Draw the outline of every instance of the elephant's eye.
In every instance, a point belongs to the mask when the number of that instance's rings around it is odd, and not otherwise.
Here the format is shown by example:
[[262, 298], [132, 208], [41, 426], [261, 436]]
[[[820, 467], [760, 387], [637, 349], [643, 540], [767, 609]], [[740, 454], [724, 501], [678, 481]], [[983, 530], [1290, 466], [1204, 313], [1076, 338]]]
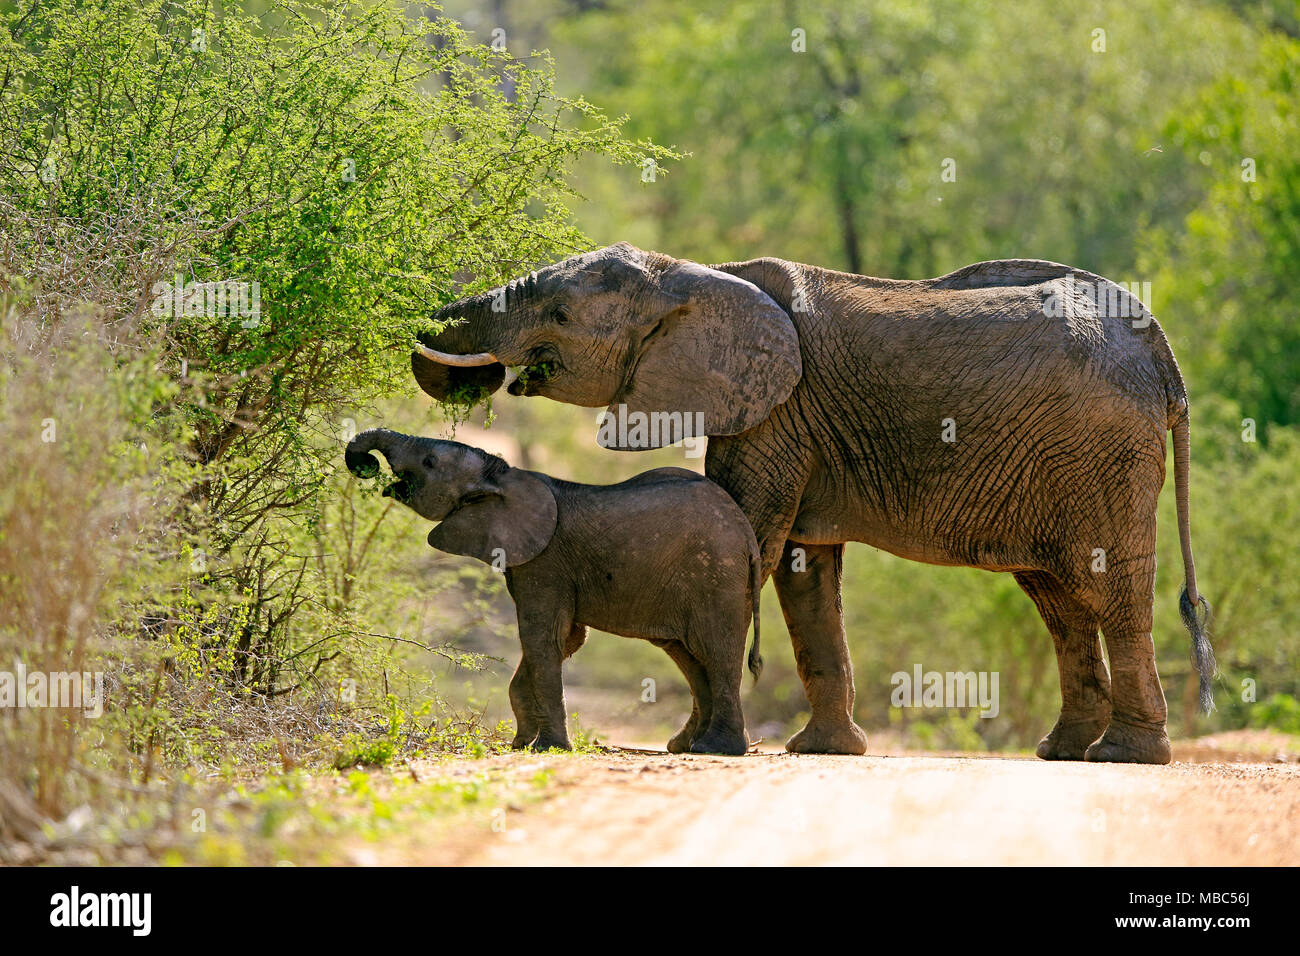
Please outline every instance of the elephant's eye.
[[562, 326], [568, 324], [570, 318], [563, 306], [556, 305], [553, 310], [553, 316], [554, 320], [557, 324]]

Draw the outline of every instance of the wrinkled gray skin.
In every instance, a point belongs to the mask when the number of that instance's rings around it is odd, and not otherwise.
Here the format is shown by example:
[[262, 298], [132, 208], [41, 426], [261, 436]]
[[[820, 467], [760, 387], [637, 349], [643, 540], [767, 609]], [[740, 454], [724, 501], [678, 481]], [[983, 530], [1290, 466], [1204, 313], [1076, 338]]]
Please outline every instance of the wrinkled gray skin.
[[746, 636], [753, 611], [755, 636], [748, 663], [756, 679], [761, 668], [757, 614], [761, 570], [757, 545], [745, 515], [720, 487], [698, 474], [679, 468], [655, 469], [613, 486], [583, 485], [508, 466], [498, 457], [457, 442], [415, 437], [376, 428], [357, 435], [346, 448], [346, 466], [360, 478], [380, 474], [373, 450], [385, 455], [397, 480], [383, 491], [438, 525], [429, 533], [428, 544], [443, 551], [472, 556], [503, 569], [516, 609], [523, 657], [509, 687], [516, 724], [515, 748], [569, 749], [561, 663], [584, 643], [588, 626], [625, 636], [645, 639], [663, 648], [684, 673], [693, 695], [692, 716], [668, 744], [669, 751], [742, 755], [748, 747], [739, 696]]
[[[839, 600], [843, 545], [857, 540], [921, 562], [1010, 572], [1036, 605], [1055, 643], [1063, 702], [1059, 720], [1037, 748], [1043, 758], [1162, 763], [1170, 761], [1165, 704], [1151, 641], [1157, 497], [1164, 479], [1166, 431], [1172, 429], [1179, 523], [1186, 582], [1181, 608], [1208, 705], [1213, 660], [1198, 607], [1188, 513], [1188, 402], [1177, 364], [1160, 327], [1137, 302], [1138, 322], [1071, 293], [1070, 281], [1116, 286], [1091, 274], [1049, 261], [1011, 260], [979, 263], [935, 279], [905, 282], [846, 274], [772, 258], [705, 266], [619, 244], [558, 263], [443, 309], [437, 321], [462, 320], [439, 334], [421, 335], [421, 345], [480, 365], [458, 368], [413, 352], [412, 369], [423, 390], [441, 400], [475, 386], [489, 392], [502, 385], [506, 365], [551, 364], [551, 376], [529, 375], [509, 390], [589, 407], [626, 405], [630, 411], [703, 411], [709, 440], [705, 472], [731, 494], [750, 520], [782, 605], [812, 714], [786, 747], [795, 752], [863, 753], [866, 737], [852, 720], [854, 689]], [[1053, 295], [1066, 302], [1063, 318], [1049, 315]], [[1111, 671], [1103, 661], [1098, 629], [1107, 641]], [[949, 419], [956, 441], [942, 440]]]

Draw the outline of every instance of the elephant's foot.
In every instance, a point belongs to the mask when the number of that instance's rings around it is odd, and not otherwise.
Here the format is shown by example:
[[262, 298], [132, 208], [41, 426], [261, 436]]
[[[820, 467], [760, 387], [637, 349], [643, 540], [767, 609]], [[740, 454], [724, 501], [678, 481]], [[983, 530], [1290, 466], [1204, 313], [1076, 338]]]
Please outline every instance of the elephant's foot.
[[699, 754], [709, 754], [735, 756], [744, 755], [748, 749], [747, 739], [743, 733], [725, 732], [711, 729], [690, 743], [689, 752]]
[[670, 739], [667, 744], [668, 753], [677, 754], [689, 752], [696, 733], [696, 728], [689, 725], [681, 730]]
[[1085, 753], [1085, 760], [1092, 762], [1113, 762], [1159, 764], [1169, 764], [1172, 758], [1170, 743], [1163, 725], [1137, 725], [1114, 718], [1100, 739], [1088, 747]]
[[1060, 717], [1053, 728], [1037, 745], [1036, 753], [1039, 758], [1047, 760], [1084, 760], [1086, 751], [1091, 744], [1103, 735], [1110, 721], [1110, 715], [1096, 717], [1067, 719]]
[[560, 750], [567, 751], [572, 749], [569, 741], [566, 736], [553, 736], [543, 732], [531, 743], [530, 748], [535, 751]]
[[866, 733], [850, 719], [846, 717], [834, 723], [813, 719], [787, 742], [786, 750], [793, 753], [862, 755], [866, 752], [867, 738]]
[[535, 733], [532, 737], [522, 734], [518, 734], [512, 739], [511, 746], [511, 750], [522, 750], [528, 748], [535, 738]]
[[699, 724], [698, 716], [693, 713], [682, 728], [670, 739], [667, 745], [668, 752], [675, 754], [690, 752], [691, 745], [698, 732]]

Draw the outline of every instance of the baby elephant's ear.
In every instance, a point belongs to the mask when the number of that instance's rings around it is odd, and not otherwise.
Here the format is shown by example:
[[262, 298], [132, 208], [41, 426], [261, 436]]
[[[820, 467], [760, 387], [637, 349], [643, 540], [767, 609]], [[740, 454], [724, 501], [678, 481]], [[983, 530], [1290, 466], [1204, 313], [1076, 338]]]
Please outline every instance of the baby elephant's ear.
[[508, 469], [486, 483], [478, 495], [454, 511], [428, 534], [428, 543], [439, 550], [474, 557], [502, 570], [528, 562], [542, 552], [550, 542], [557, 524], [557, 507], [553, 493], [545, 482], [531, 472]]

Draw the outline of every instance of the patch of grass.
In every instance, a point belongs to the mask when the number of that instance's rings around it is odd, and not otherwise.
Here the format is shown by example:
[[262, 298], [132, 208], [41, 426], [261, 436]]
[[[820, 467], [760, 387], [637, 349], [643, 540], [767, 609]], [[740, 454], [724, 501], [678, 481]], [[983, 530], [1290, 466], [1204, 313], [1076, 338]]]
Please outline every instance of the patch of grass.
[[[400, 769], [315, 775], [291, 774], [269, 780], [237, 796], [217, 811], [207, 832], [171, 848], [162, 861], [176, 865], [280, 864], [307, 865], [386, 861], [392, 848], [435, 844], [443, 837], [475, 828], [489, 833], [503, 829], [507, 812], [520, 810], [549, 795], [554, 771], [520, 771], [518, 761], [478, 768], [473, 758], [458, 757], [441, 760], [432, 773], [411, 763]], [[403, 857], [392, 862], [417, 862]]]

